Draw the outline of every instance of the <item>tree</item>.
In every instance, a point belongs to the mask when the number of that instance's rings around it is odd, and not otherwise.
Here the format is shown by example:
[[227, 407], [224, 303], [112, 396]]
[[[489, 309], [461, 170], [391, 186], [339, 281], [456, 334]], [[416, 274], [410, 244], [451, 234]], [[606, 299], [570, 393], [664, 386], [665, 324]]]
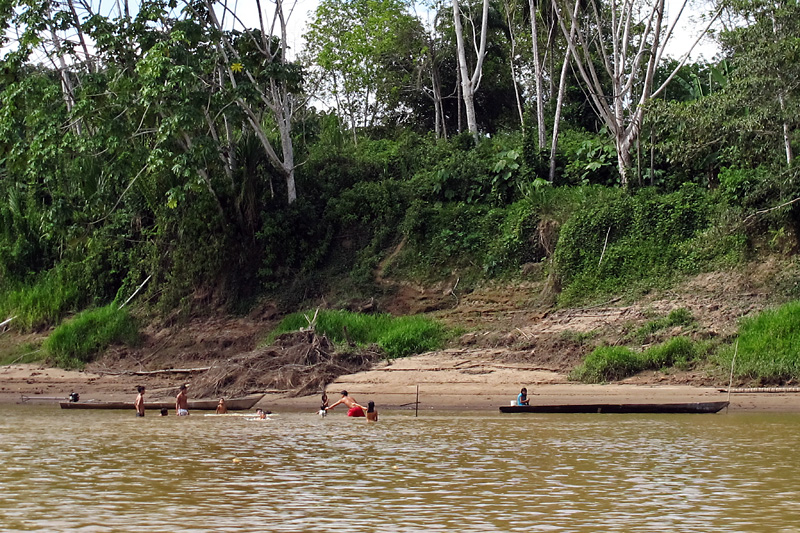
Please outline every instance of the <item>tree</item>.
[[[708, 24], [670, 76], [658, 87], [654, 88], [654, 74], [686, 4], [684, 0], [676, 16], [667, 28], [664, 18], [665, 0], [654, 0], [649, 4], [642, 0], [611, 1], [609, 6], [601, 6], [598, 0], [589, 0], [587, 9], [581, 10], [582, 0], [576, 0], [574, 7], [562, 0], [553, 0], [559, 19], [559, 23], [573, 59], [595, 111], [611, 133], [616, 148], [621, 182], [624, 187], [628, 184], [629, 170], [632, 166], [631, 149], [640, 134], [647, 103], [664, 89], [688, 57], [691, 51], [720, 12], [709, 18]], [[595, 61], [600, 61], [602, 72], [595, 67]]]
[[[466, 46], [462, 22], [462, 12], [459, 0], [452, 0], [454, 28], [456, 37], [459, 74], [468, 130], [477, 141], [478, 137], [478, 128], [475, 110], [475, 94], [478, 90], [483, 72], [483, 63], [485, 58], [488, 28], [489, 0], [482, 0], [481, 25], [479, 46], [476, 46], [476, 56], [474, 69], [470, 74], [466, 53]], [[472, 30], [473, 42], [477, 44], [478, 40], [474, 24]], [[471, 24], [473, 19], [468, 18]]]
[[738, 99], [749, 102], [750, 116], [759, 122], [752, 125], [751, 129], [760, 128], [771, 130], [770, 123], [780, 124], [780, 133], [787, 166], [792, 166], [793, 160], [792, 135], [797, 123], [796, 118], [800, 109], [800, 100], [797, 93], [800, 86], [800, 8], [795, 0], [766, 1], [762, 0], [731, 2], [730, 10], [750, 23], [723, 33], [721, 39], [726, 50], [731, 53], [735, 70], [734, 81], [729, 90], [738, 92]]
[[412, 84], [409, 69], [413, 72], [415, 63], [422, 61], [423, 47], [418, 21], [406, 12], [406, 4], [401, 0], [322, 0], [318, 5], [306, 36], [307, 44], [305, 52], [308, 62], [315, 65], [323, 99], [329, 99], [349, 124], [355, 141], [357, 129], [370, 127], [382, 122], [395, 107], [397, 93]]

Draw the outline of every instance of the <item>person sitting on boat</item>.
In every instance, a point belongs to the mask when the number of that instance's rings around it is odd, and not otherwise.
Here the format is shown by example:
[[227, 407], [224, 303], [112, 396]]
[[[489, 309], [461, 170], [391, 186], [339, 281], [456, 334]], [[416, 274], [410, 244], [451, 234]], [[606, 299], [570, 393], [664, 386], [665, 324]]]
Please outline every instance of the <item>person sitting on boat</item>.
[[378, 414], [376, 408], [375, 410], [375, 405], [374, 401], [369, 401], [366, 413], [367, 422], [378, 422]]
[[528, 399], [527, 394], [527, 389], [523, 386], [520, 393], [517, 397], [516, 404], [518, 406], [525, 406], [529, 405], [530, 400]]
[[357, 403], [353, 398], [349, 396], [347, 390], [341, 390], [341, 399], [325, 409], [325, 411], [330, 410], [343, 403], [349, 408], [347, 416], [352, 417], [364, 417], [366, 408]]
[[137, 388], [138, 395], [134, 403], [134, 406], [136, 410], [136, 417], [144, 417], [145, 415], [144, 395], [146, 390], [144, 386], [139, 385]]
[[228, 412], [227, 406], [226, 406], [224, 398], [220, 398], [218, 404], [216, 408], [216, 414], [227, 414]]
[[176, 397], [176, 414], [179, 416], [189, 416], [188, 408], [187, 385], [183, 383], [180, 387], [178, 395]]

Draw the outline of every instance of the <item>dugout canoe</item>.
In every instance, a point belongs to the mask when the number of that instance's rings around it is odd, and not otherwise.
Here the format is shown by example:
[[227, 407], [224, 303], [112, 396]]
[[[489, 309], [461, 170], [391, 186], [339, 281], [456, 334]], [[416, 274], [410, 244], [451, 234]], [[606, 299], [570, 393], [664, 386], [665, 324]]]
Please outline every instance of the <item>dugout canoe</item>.
[[[80, 402], [60, 402], [61, 409], [134, 409], [134, 402], [85, 401]], [[225, 400], [228, 411], [238, 411], [250, 409], [264, 397], [264, 394], [254, 394], [245, 397], [229, 399]], [[220, 400], [216, 399], [199, 399], [197, 400], [188, 400], [188, 410], [215, 410]], [[170, 401], [150, 402], [145, 402], [145, 410], [175, 409], [175, 400]]]
[[626, 413], [695, 413], [699, 414], [706, 413], [716, 413], [729, 405], [729, 401], [718, 401], [716, 402], [663, 403], [635, 404], [569, 404], [514, 406], [502, 406], [498, 409], [503, 413]]

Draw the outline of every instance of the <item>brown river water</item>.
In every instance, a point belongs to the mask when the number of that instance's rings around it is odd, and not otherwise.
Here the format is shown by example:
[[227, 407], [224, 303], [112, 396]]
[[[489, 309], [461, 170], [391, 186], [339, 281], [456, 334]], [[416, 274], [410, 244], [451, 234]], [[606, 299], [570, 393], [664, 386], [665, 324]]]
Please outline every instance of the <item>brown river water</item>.
[[127, 411], [62, 411], [54, 406], [0, 406], [0, 531], [159, 532], [214, 531], [247, 532], [379, 532], [455, 531], [462, 532], [667, 532], [800, 532], [800, 414], [637, 415], [504, 415], [493, 412], [410, 412], [383, 412], [377, 425], [335, 413], [323, 419], [311, 413], [284, 413], [262, 422], [238, 416], [216, 417], [195, 413], [186, 418], [149, 416], [138, 419]]

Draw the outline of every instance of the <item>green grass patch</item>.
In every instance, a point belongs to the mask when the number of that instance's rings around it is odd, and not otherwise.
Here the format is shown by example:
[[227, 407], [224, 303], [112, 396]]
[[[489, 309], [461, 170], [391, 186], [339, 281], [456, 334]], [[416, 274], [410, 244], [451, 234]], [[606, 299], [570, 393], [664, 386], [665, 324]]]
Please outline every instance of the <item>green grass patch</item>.
[[40, 347], [32, 343], [24, 343], [17, 345], [0, 347], [0, 366], [15, 364], [22, 364], [39, 362], [46, 358], [46, 354]]
[[775, 309], [767, 310], [754, 317], [743, 319], [740, 325], [737, 350], [734, 344], [719, 353], [719, 364], [724, 368], [730, 369], [734, 353], [736, 353], [734, 373], [737, 377], [755, 379], [765, 382], [781, 382], [800, 379], [800, 301], [794, 301]]
[[601, 346], [592, 351], [581, 364], [570, 373], [569, 378], [586, 383], [601, 383], [620, 380], [645, 370], [662, 370], [672, 367], [687, 369], [694, 362], [707, 352], [705, 346], [695, 342], [686, 337], [676, 337], [666, 342], [648, 349], [642, 352], [636, 352], [627, 347], [621, 346]]
[[679, 308], [671, 311], [667, 316], [649, 321], [635, 331], [633, 335], [638, 341], [643, 342], [651, 335], [662, 330], [677, 326], [687, 326], [693, 323], [695, 320], [690, 310], [683, 308]]
[[[339, 310], [319, 311], [316, 318], [315, 327], [317, 332], [324, 335], [334, 342], [350, 342], [363, 346], [376, 343], [390, 358], [395, 358], [437, 349], [442, 346], [446, 338], [445, 328], [440, 324], [428, 318], [416, 316], [393, 317], [387, 314], [368, 315]], [[266, 342], [272, 342], [278, 335], [308, 327], [314, 315], [313, 311], [288, 314], [268, 338]]]
[[619, 380], [643, 370], [642, 361], [638, 354], [627, 347], [617, 346], [600, 346], [591, 352], [586, 358], [583, 363], [574, 369], [569, 375], [571, 379], [587, 383], [601, 383]]
[[4, 291], [0, 296], [0, 321], [13, 316], [17, 317], [12, 324], [21, 331], [34, 331], [58, 323], [66, 314], [75, 309], [81, 298], [79, 289], [75, 283], [69, 281], [61, 271], [54, 270], [43, 275], [33, 284], [20, 286]]
[[56, 366], [67, 369], [81, 368], [109, 345], [117, 343], [135, 344], [138, 340], [138, 328], [134, 320], [125, 309], [118, 309], [116, 303], [104, 307], [85, 311], [79, 314], [73, 319], [59, 326], [48, 338], [43, 345], [46, 352]]

